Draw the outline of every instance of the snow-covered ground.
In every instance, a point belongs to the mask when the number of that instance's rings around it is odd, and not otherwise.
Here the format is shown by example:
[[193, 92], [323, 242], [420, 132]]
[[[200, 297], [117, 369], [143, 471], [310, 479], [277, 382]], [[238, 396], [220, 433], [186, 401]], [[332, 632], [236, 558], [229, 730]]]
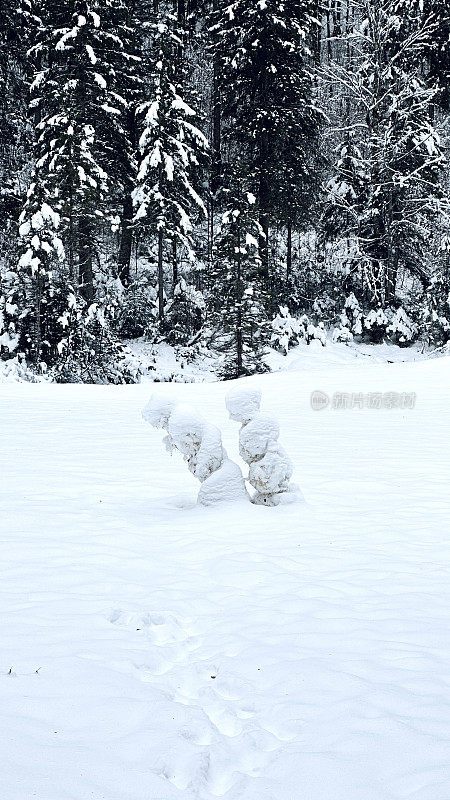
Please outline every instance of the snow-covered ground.
[[[356, 360], [366, 360], [372, 363], [400, 362], [422, 360], [428, 356], [422, 352], [422, 347], [418, 342], [404, 349], [392, 344], [366, 345], [352, 342], [348, 345], [332, 342], [329, 337], [325, 348], [317, 340], [308, 346], [304, 340], [297, 346], [291, 349], [287, 355], [271, 350], [266, 360], [272, 371], [291, 369], [310, 371], [325, 367], [351, 364]], [[165, 342], [153, 344], [142, 339], [127, 340], [126, 344], [141, 365], [144, 380], [151, 380], [183, 382], [215, 382], [216, 378], [218, 354], [208, 356], [205, 347], [198, 355], [187, 357], [189, 349], [175, 348]]]
[[[142, 422], [140, 414], [153, 386], [106, 387], [13, 383], [0, 387], [1, 467], [0, 800], [285, 800], [447, 800], [450, 796], [450, 445], [450, 358], [404, 363], [376, 363], [378, 358], [341, 357], [342, 347], [308, 364], [297, 354], [289, 358], [290, 369], [241, 382], [263, 389], [263, 410], [280, 418], [282, 443], [292, 457], [306, 503], [267, 508], [243, 503], [213, 509], [194, 506], [198, 485], [177, 454], [171, 458], [162, 448], [161, 433]], [[228, 420], [224, 403], [226, 384], [185, 384], [160, 386], [167, 393], [193, 405], [222, 430], [229, 456], [237, 460], [238, 425]], [[315, 389], [327, 393], [416, 392], [414, 409], [310, 409], [310, 395]]]

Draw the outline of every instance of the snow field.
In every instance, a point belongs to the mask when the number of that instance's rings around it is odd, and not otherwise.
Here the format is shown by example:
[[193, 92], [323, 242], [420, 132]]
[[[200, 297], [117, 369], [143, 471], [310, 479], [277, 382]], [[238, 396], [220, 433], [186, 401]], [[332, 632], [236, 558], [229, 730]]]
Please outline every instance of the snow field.
[[[198, 484], [180, 457], [163, 451], [160, 433], [144, 423], [140, 415], [153, 386], [103, 387], [20, 384], [1, 386], [1, 550], [0, 694], [2, 742], [0, 765], [2, 800], [214, 800], [448, 800], [450, 792], [449, 748], [450, 562], [450, 359], [375, 366], [353, 358], [343, 365], [319, 363], [314, 372], [303, 372], [293, 357], [291, 370], [241, 382], [262, 389], [262, 411], [279, 420], [282, 442], [295, 465], [293, 480], [301, 486], [306, 502], [267, 508], [245, 502], [211, 508], [195, 506]], [[239, 461], [238, 426], [228, 419], [223, 400], [229, 384], [176, 384], [163, 387], [177, 401], [195, 408], [221, 431], [229, 457]], [[310, 410], [310, 392], [416, 391], [415, 410]]]

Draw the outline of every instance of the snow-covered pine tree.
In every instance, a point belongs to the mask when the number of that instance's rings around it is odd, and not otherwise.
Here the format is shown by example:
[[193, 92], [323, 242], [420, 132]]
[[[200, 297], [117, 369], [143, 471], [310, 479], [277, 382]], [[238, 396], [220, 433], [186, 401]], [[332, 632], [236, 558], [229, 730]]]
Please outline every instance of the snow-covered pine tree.
[[[429, 40], [428, 58], [430, 79], [435, 81], [439, 89], [437, 100], [444, 113], [448, 113], [450, 109], [450, 10], [447, 0], [424, 0], [424, 14], [428, 11], [436, 21], [434, 34]], [[420, 6], [422, 0], [417, 0]]]
[[222, 376], [228, 379], [267, 371], [263, 356], [271, 335], [271, 331], [265, 311], [265, 287], [261, 275], [261, 266], [258, 242], [261, 232], [255, 195], [246, 189], [238, 175], [232, 175], [229, 189], [225, 192], [227, 209], [222, 215], [222, 223], [217, 236], [214, 252], [214, 269], [212, 277], [214, 282], [215, 311], [211, 316], [219, 333], [218, 348], [223, 354]]
[[15, 279], [11, 284], [11, 294], [10, 303], [15, 309], [15, 329], [18, 349], [37, 366], [53, 364], [57, 360], [61, 329], [58, 331], [58, 317], [64, 310], [64, 282], [69, 278], [65, 261], [65, 251], [60, 235], [61, 220], [58, 199], [45, 180], [36, 171], [35, 178], [29, 188], [27, 200], [21, 215], [19, 232], [22, 250]]
[[0, 249], [3, 258], [10, 252], [21, 205], [21, 174], [27, 159], [28, 132], [26, 121], [28, 94], [26, 75], [28, 67], [26, 55], [28, 47], [29, 16], [27, 0], [23, 0], [20, 4], [12, 3], [7, 0], [0, 0], [0, 182]]
[[[340, 219], [342, 235], [356, 237], [366, 294], [378, 305], [384, 306], [394, 302], [399, 271], [404, 269], [424, 282], [427, 274], [426, 244], [438, 213], [439, 201], [442, 196], [441, 173], [444, 161], [438, 132], [433, 124], [433, 108], [438, 90], [423, 78], [421, 67], [421, 58], [435, 30], [436, 20], [423, 20], [422, 14], [398, 0], [364, 0], [362, 18], [349, 35], [352, 42], [352, 58], [346, 69], [336, 66], [329, 73], [350, 91], [355, 111], [344, 141], [340, 147], [336, 171], [328, 185], [334, 224]], [[354, 130], [359, 130], [357, 147], [352, 145]]]
[[144, 85], [148, 63], [146, 21], [148, 14], [148, 0], [116, 0], [109, 12], [111, 19], [111, 29], [116, 32], [116, 37], [110, 50], [110, 63], [116, 91], [120, 97], [123, 108], [121, 122], [121, 139], [123, 146], [112, 150], [108, 173], [112, 179], [110, 186], [110, 204], [115, 204], [114, 212], [120, 220], [119, 235], [119, 247], [117, 261], [117, 274], [123, 286], [127, 287], [131, 281], [130, 270], [133, 241], [133, 225], [134, 211], [132, 193], [135, 187], [139, 161], [137, 109], [144, 95]]
[[29, 131], [27, 127], [27, 113], [28, 91], [26, 79], [27, 66], [28, 33], [31, 29], [28, 2], [11, 3], [6, 0], [0, 0], [0, 206], [0, 357], [8, 358], [19, 344], [18, 321], [20, 293], [16, 270], [17, 255], [15, 246], [19, 216], [23, 199], [22, 175], [26, 167], [28, 155], [27, 150]]
[[148, 98], [139, 108], [144, 123], [140, 139], [141, 163], [133, 196], [135, 207], [135, 222], [141, 228], [155, 236], [157, 243], [158, 296], [159, 319], [160, 327], [164, 328], [164, 266], [166, 253], [178, 245], [184, 251], [191, 262], [195, 261], [192, 233], [195, 221], [206, 215], [206, 209], [197, 189], [199, 170], [208, 150], [207, 140], [196, 124], [196, 113], [183, 99], [179, 83], [178, 58], [179, 49], [183, 44], [182, 32], [178, 28], [177, 19], [163, 3], [159, 3], [154, 21], [149, 24], [153, 57], [152, 72]]
[[173, 295], [166, 306], [165, 313], [167, 332], [167, 341], [172, 344], [186, 345], [198, 335], [205, 320], [206, 312], [205, 298], [201, 292], [183, 278], [181, 278], [174, 288]]
[[450, 340], [450, 251], [449, 249], [447, 264], [435, 272], [426, 291], [422, 310], [423, 317], [422, 321], [424, 325], [426, 338], [428, 344], [437, 347], [448, 344]]
[[314, 103], [311, 67], [313, 58], [312, 45], [317, 27], [318, 3], [314, 0], [235, 0], [231, 3], [224, 0], [217, 3], [212, 16], [211, 32], [214, 53], [219, 65], [219, 89], [222, 124], [223, 151], [228, 151], [228, 159], [233, 161], [237, 151], [246, 173], [257, 176], [257, 198], [260, 228], [259, 244], [262, 272], [267, 289], [270, 283], [269, 270], [270, 226], [276, 220], [288, 229], [288, 267], [291, 260], [292, 226], [304, 227], [310, 218], [318, 179], [317, 161], [318, 135], [321, 117]]
[[410, 20], [413, 29], [416, 24], [416, 20], [420, 20], [423, 28], [432, 22], [432, 35], [426, 37], [423, 41], [423, 46], [417, 53], [417, 61], [428, 81], [438, 88], [436, 101], [444, 112], [448, 112], [450, 108], [450, 9], [448, 0], [397, 0], [396, 13], [400, 13], [406, 25]]
[[[126, 103], [117, 90], [118, 58], [121, 53], [126, 67], [125, 50], [116, 29], [116, 13], [122, 6], [122, 0], [44, 0], [36, 0], [34, 8], [37, 22], [36, 41], [30, 51], [35, 73], [31, 88], [30, 117], [35, 126], [34, 173], [21, 219], [22, 254], [19, 261], [19, 282], [24, 288], [24, 296], [34, 298], [34, 309], [24, 308], [20, 314], [25, 329], [28, 321], [35, 320], [25, 335], [30, 343], [25, 352], [39, 362], [44, 341], [46, 360], [55, 361], [60, 354], [60, 340], [70, 341], [56, 321], [74, 317], [66, 314], [69, 287], [73, 286], [88, 308], [95, 298], [95, 265], [98, 258], [96, 239], [100, 224], [104, 224], [106, 194], [111, 181], [108, 171], [116, 154], [126, 147], [122, 117]], [[58, 302], [57, 314], [50, 299], [56, 294], [63, 294], [67, 302]], [[44, 329], [56, 333], [52, 340], [41, 336]]]

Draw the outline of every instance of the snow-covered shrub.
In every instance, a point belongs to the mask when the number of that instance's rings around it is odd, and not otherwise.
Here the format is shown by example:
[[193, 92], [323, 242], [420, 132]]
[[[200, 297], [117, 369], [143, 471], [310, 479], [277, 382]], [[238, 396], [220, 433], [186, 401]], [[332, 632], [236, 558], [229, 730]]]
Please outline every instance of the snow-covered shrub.
[[432, 278], [429, 286], [427, 290], [423, 308], [422, 317], [427, 337], [428, 343], [437, 346], [446, 344], [450, 339], [450, 272], [438, 271]]
[[176, 406], [176, 401], [170, 397], [158, 395], [153, 395], [148, 403], [144, 408], [142, 412], [143, 419], [149, 423], [153, 427], [159, 429], [167, 430], [170, 418]]
[[290, 499], [295, 498], [295, 491], [289, 484], [293, 469], [291, 460], [278, 441], [280, 431], [278, 422], [269, 416], [260, 412], [261, 393], [257, 390], [233, 389], [226, 395], [226, 405], [231, 419], [242, 422], [239, 437], [239, 445], [240, 455], [249, 466], [248, 480], [255, 490], [252, 500], [253, 504], [274, 506], [282, 502], [286, 494], [290, 492]]
[[363, 332], [363, 311], [353, 291], [345, 300], [344, 308], [340, 316], [340, 322], [342, 327], [347, 329], [355, 336], [361, 336]]
[[180, 404], [175, 407], [170, 416], [167, 427], [168, 435], [167, 444], [170, 450], [175, 448], [182, 454], [190, 472], [201, 482], [205, 481], [209, 476], [221, 466], [225, 458], [225, 453], [222, 443], [220, 430], [214, 426], [204, 421], [202, 417], [190, 408]]
[[293, 470], [292, 462], [283, 447], [276, 441], [270, 440], [267, 445], [264, 455], [259, 459], [250, 463], [249, 474], [249, 481], [256, 490], [256, 494], [253, 500], [256, 504], [277, 505], [280, 499], [279, 495], [289, 490], [289, 484]]
[[387, 332], [395, 343], [401, 346], [407, 346], [416, 338], [418, 330], [417, 326], [411, 319], [406, 312], [403, 307], [399, 307], [395, 313], [392, 320], [386, 329]]
[[150, 285], [149, 276], [145, 273], [126, 287], [122, 288], [121, 301], [116, 323], [116, 329], [119, 335], [124, 338], [136, 338], [144, 336], [153, 328], [157, 317], [157, 296], [156, 289]]
[[18, 279], [17, 273], [11, 270], [4, 265], [0, 265], [0, 358], [10, 359], [12, 354], [21, 351], [21, 330], [24, 326], [24, 321], [28, 315], [24, 308], [24, 293]]
[[380, 343], [389, 335], [388, 330], [393, 315], [390, 309], [384, 309], [380, 308], [370, 310], [364, 317], [364, 338], [373, 343]]
[[127, 384], [139, 383], [142, 377], [145, 373], [145, 369], [135, 354], [126, 346], [119, 343], [117, 345], [117, 359], [115, 363], [116, 371], [116, 380], [113, 380], [114, 383], [129, 383]]
[[198, 502], [203, 505], [210, 505], [225, 501], [249, 499], [240, 467], [229, 459], [223, 446], [220, 430], [207, 422], [196, 412], [187, 406], [176, 403], [170, 398], [154, 394], [142, 413], [143, 418], [156, 428], [162, 428], [168, 433], [164, 440], [168, 452], [178, 450], [183, 456], [189, 470], [202, 484], [198, 497]]
[[244, 425], [240, 433], [239, 442], [239, 451], [242, 458], [247, 464], [251, 464], [255, 461], [260, 459], [264, 456], [271, 441], [275, 441], [279, 438], [280, 430], [277, 420], [266, 414], [257, 413], [256, 416]]
[[289, 348], [296, 346], [304, 335], [304, 328], [300, 321], [290, 315], [288, 307], [282, 305], [279, 310], [279, 314], [274, 318], [271, 324], [272, 328], [271, 344], [274, 348], [287, 354]]
[[305, 337], [307, 344], [311, 344], [314, 341], [320, 342], [320, 343], [324, 348], [326, 345], [327, 336], [324, 324], [320, 321], [319, 324], [315, 325], [311, 323], [308, 326], [306, 330], [306, 337]]
[[346, 327], [341, 324], [339, 327], [333, 330], [332, 339], [333, 343], [339, 343], [350, 344], [353, 340], [353, 335], [351, 331]]
[[336, 301], [325, 292], [325, 293], [315, 298], [313, 305], [313, 311], [317, 322], [323, 321], [329, 323], [335, 315]]
[[107, 298], [89, 305], [72, 290], [68, 293], [67, 308], [55, 321], [59, 328], [59, 340], [57, 345], [58, 357], [50, 372], [57, 382], [112, 383], [114, 384], [135, 383], [139, 381], [141, 372], [137, 360], [125, 346], [118, 341], [112, 329], [114, 309], [109, 307]]
[[10, 289], [10, 284], [14, 278], [14, 274], [2, 269], [0, 277], [0, 356], [8, 358], [16, 349], [19, 343], [19, 336], [17, 332], [17, 318], [19, 310], [18, 305], [13, 300]]
[[226, 405], [230, 418], [234, 421], [241, 422], [244, 426], [259, 412], [262, 396], [261, 390], [257, 389], [247, 389], [243, 390], [231, 390], [226, 397]]
[[300, 323], [302, 327], [304, 339], [308, 345], [315, 341], [319, 342], [322, 346], [326, 346], [326, 342], [327, 336], [324, 324], [320, 321], [316, 326], [305, 313], [300, 319]]
[[194, 287], [181, 278], [175, 287], [173, 297], [167, 304], [165, 310], [165, 322], [166, 340], [172, 344], [186, 344], [200, 331], [205, 320], [205, 316], [206, 306], [203, 294]]
[[50, 375], [39, 375], [27, 366], [25, 359], [18, 356], [14, 358], [8, 359], [4, 361], [0, 359], [0, 383], [29, 382], [33, 383], [52, 380]]

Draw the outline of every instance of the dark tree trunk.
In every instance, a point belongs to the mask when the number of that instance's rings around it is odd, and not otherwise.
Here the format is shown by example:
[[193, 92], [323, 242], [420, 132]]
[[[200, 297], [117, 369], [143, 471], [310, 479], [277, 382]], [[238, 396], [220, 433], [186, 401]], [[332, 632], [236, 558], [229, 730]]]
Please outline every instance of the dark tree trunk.
[[186, 24], [186, 0], [177, 0], [177, 14], [178, 22], [184, 32]]
[[79, 279], [81, 294], [88, 303], [92, 303], [95, 297], [94, 286], [93, 253], [93, 244], [92, 240], [93, 236], [91, 221], [85, 216], [81, 216], [78, 223]]
[[[121, 281], [124, 286], [128, 286], [131, 280], [130, 276], [133, 241], [133, 230], [132, 226], [133, 218], [133, 203], [132, 199], [133, 181], [133, 176], [128, 172], [129, 166], [125, 159], [125, 167], [122, 206], [120, 243], [119, 247], [118, 262], [118, 274]], [[126, 116], [126, 128], [131, 147], [135, 153], [138, 149], [138, 140], [137, 123], [135, 109], [132, 105], [128, 110]]]
[[[236, 317], [236, 341], [237, 363], [237, 377], [240, 377], [243, 373], [243, 346], [242, 323], [242, 311], [243, 289], [242, 280], [241, 257], [240, 234], [240, 227], [238, 229], [237, 267], [236, 284], [236, 296], [237, 300]], [[238, 227], [241, 224], [238, 220]]]
[[[331, 21], [330, 10], [329, 5], [326, 10], [326, 28], [327, 50], [327, 56], [328, 64], [331, 64], [332, 60], [332, 56], [331, 33]], [[332, 96], [333, 92], [332, 85], [330, 83], [330, 93]]]
[[268, 131], [262, 130], [260, 138], [259, 169], [259, 222], [262, 232], [259, 238], [259, 251], [261, 262], [261, 273], [266, 290], [269, 286], [269, 212], [268, 208], [269, 202], [269, 187], [267, 174], [268, 162]]
[[127, 194], [124, 198], [122, 210], [121, 229], [121, 233], [118, 260], [118, 275], [123, 285], [127, 287], [130, 283], [130, 273], [133, 237], [132, 225], [133, 215], [133, 206], [131, 194]]
[[37, 367], [41, 361], [42, 338], [41, 300], [42, 294], [42, 279], [39, 269], [36, 276], [36, 289], [35, 306], [36, 310], [34, 344], [34, 362]]
[[174, 291], [178, 281], [178, 262], [177, 243], [175, 237], [172, 241], [172, 285]]
[[291, 274], [292, 270], [292, 223], [289, 219], [287, 227], [287, 249], [286, 268], [287, 278], [289, 278]]
[[[214, 198], [220, 187], [221, 182], [222, 164], [221, 152], [222, 142], [221, 122], [222, 118], [220, 78], [220, 67], [217, 54], [214, 55], [213, 70], [212, 109], [212, 146], [213, 152], [212, 167], [211, 191]], [[214, 0], [213, 8], [217, 11], [218, 5], [218, 0]]]
[[161, 328], [164, 321], [164, 282], [163, 259], [163, 231], [160, 227], [158, 231], [158, 302], [159, 322]]
[[[209, 227], [208, 247], [209, 257], [212, 258], [214, 242], [214, 230], [215, 208], [218, 198], [218, 194], [222, 184], [222, 111], [221, 94], [220, 65], [216, 50], [213, 56], [212, 104], [212, 152], [210, 182], [210, 201], [209, 205], [210, 211], [208, 223]], [[216, 11], [219, 7], [219, 0], [213, 0], [213, 10]]]
[[389, 256], [386, 273], [386, 281], [385, 290], [386, 304], [390, 305], [395, 302], [399, 265], [399, 248], [393, 243]]

